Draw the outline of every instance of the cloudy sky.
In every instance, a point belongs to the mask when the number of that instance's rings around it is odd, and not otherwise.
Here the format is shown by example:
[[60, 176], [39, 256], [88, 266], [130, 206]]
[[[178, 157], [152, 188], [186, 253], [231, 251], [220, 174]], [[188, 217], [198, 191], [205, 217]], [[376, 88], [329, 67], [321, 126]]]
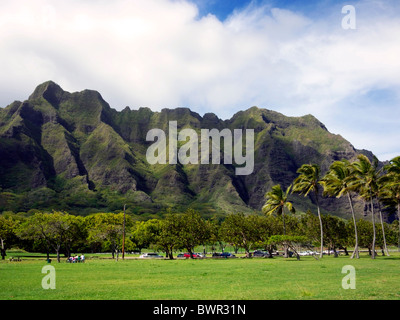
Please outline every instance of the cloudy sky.
[[[357, 148], [371, 150], [383, 161], [400, 154], [400, 0], [321, 0], [115, 0], [111, 1], [101, 0], [0, 0], [0, 106], [4, 107], [13, 101], [26, 99], [38, 84], [48, 80], [56, 81], [64, 90], [72, 92], [90, 89], [98, 90], [111, 107], [120, 110], [127, 106], [133, 109], [143, 106], [156, 110], [181, 106], [188, 107], [202, 115], [207, 112], [213, 112], [223, 119], [230, 118], [235, 112], [256, 106], [277, 111], [289, 116], [299, 116], [311, 113], [327, 126], [329, 131], [340, 134]], [[346, 5], [353, 5], [355, 16], [341, 9]], [[353, 25], [355, 29], [343, 28], [343, 22]]]

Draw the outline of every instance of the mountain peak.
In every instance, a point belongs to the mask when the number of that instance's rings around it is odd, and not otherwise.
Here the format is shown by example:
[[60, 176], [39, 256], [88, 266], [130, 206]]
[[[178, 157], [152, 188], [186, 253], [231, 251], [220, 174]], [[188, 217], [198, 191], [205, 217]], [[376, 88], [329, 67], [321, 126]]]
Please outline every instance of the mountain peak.
[[59, 103], [65, 92], [59, 85], [54, 82], [50, 80], [49, 80], [37, 86], [33, 93], [29, 96], [29, 100], [34, 100], [38, 99], [43, 98], [49, 102], [54, 105], [56, 105]]
[[300, 118], [306, 123], [311, 126], [318, 127], [319, 127], [325, 130], [326, 131], [328, 131], [325, 125], [314, 116], [310, 114], [308, 114], [301, 117]]

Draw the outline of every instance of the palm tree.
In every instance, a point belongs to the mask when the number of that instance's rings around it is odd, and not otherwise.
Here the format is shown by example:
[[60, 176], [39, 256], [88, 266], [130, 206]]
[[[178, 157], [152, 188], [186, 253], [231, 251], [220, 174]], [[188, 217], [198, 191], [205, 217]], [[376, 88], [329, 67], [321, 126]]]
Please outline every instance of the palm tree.
[[384, 167], [387, 173], [383, 179], [385, 179], [385, 183], [383, 189], [384, 197], [384, 201], [391, 202], [397, 207], [397, 216], [399, 220], [399, 234], [398, 247], [398, 251], [400, 251], [400, 156], [398, 156], [389, 161], [389, 164]]
[[[286, 234], [286, 230], [284, 210], [285, 206], [290, 212], [294, 213], [295, 209], [292, 203], [288, 201], [288, 196], [290, 192], [292, 185], [290, 185], [287, 189], [285, 193], [279, 184], [274, 186], [273, 186], [271, 191], [267, 192], [265, 195], [266, 200], [265, 204], [262, 208], [263, 212], [268, 215], [275, 213], [282, 217], [283, 223], [283, 230], [285, 236]], [[285, 244], [285, 257], [288, 257], [288, 249]]]
[[387, 169], [388, 174], [391, 174], [395, 176], [400, 177], [400, 156], [398, 156], [389, 161], [389, 164], [385, 166], [386, 171]]
[[355, 235], [355, 247], [351, 259], [355, 257], [359, 258], [358, 238], [357, 227], [352, 198], [351, 194], [351, 190], [350, 183], [354, 180], [354, 176], [351, 164], [348, 160], [345, 159], [341, 161], [336, 161], [332, 163], [328, 172], [324, 177], [321, 182], [324, 188], [324, 194], [325, 194], [339, 198], [344, 195], [347, 195], [351, 210], [354, 225]]
[[308, 196], [312, 192], [314, 193], [315, 197], [320, 225], [321, 241], [321, 248], [320, 257], [323, 258], [323, 229], [319, 203], [319, 195], [320, 173], [320, 169], [318, 165], [314, 164], [304, 164], [296, 171], [300, 175], [294, 180], [293, 187], [293, 192], [294, 192]]
[[370, 202], [372, 218], [373, 230], [372, 255], [372, 259], [375, 259], [375, 253], [376, 231], [375, 225], [374, 202], [374, 196], [376, 195], [378, 188], [378, 181], [377, 160], [375, 157], [373, 165], [371, 162], [366, 156], [361, 154], [356, 158], [359, 159], [351, 164], [354, 169], [354, 174], [357, 179], [351, 183], [351, 188], [357, 191], [360, 196], [367, 202], [368, 201]]
[[280, 184], [273, 186], [271, 191], [266, 193], [265, 196], [266, 200], [265, 204], [262, 208], [263, 212], [268, 215], [275, 213], [282, 215], [283, 223], [283, 231], [286, 236], [286, 230], [284, 214], [284, 208], [286, 207], [290, 212], [295, 213], [295, 209], [292, 203], [288, 201], [288, 196], [292, 187], [292, 185], [289, 186], [285, 192], [282, 190]]
[[387, 194], [386, 187], [386, 181], [387, 179], [385, 175], [378, 177], [377, 184], [377, 188], [375, 196], [377, 198], [378, 202], [378, 207], [379, 213], [382, 232], [383, 242], [383, 252], [385, 252], [387, 256], [390, 256], [387, 247], [385, 232], [383, 219], [382, 212], [381, 202], [383, 203]]

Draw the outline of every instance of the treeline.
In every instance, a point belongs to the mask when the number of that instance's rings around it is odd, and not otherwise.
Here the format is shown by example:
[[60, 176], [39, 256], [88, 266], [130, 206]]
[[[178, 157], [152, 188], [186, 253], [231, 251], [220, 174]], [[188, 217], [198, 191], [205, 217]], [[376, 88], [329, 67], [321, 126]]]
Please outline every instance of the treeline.
[[[101, 213], [83, 217], [61, 212], [37, 213], [27, 218], [11, 216], [0, 216], [1, 239], [6, 248], [17, 247], [32, 252], [57, 253], [58, 262], [62, 254], [69, 256], [74, 252], [111, 252], [115, 254], [121, 253], [123, 242], [123, 234], [125, 225], [124, 251], [140, 251], [145, 248], [164, 252], [168, 258], [173, 259], [176, 252], [186, 251], [192, 255], [196, 246], [206, 246], [213, 251], [221, 251], [228, 244], [234, 247], [236, 251], [241, 248], [249, 255], [252, 250], [261, 249], [271, 253], [277, 249], [288, 248], [298, 254], [299, 250], [313, 249], [314, 245], [319, 245], [319, 218], [310, 212], [300, 215], [286, 215], [284, 222], [281, 215], [245, 215], [241, 213], [230, 214], [222, 221], [202, 218], [200, 214], [192, 210], [182, 213], [169, 213], [162, 219], [153, 219], [145, 221], [136, 221], [126, 214], [124, 223], [124, 213]], [[343, 249], [347, 255], [347, 247], [354, 247], [354, 225], [349, 221], [330, 215], [322, 215], [325, 247], [329, 250]], [[361, 219], [357, 223], [360, 247], [367, 248], [372, 255], [373, 226], [371, 222]], [[394, 245], [398, 243], [397, 221], [392, 224], [383, 223], [387, 244]], [[378, 231], [376, 235], [376, 245], [383, 249], [383, 233]], [[283, 235], [283, 222], [285, 226], [285, 235]]]
[[[122, 250], [122, 234], [125, 229], [124, 250], [131, 251], [146, 248], [165, 252], [172, 260], [174, 252], [185, 250], [192, 255], [195, 247], [199, 245], [209, 245], [215, 250], [228, 243], [236, 248], [243, 248], [248, 256], [252, 249], [263, 249], [271, 252], [279, 247], [283, 247], [286, 257], [289, 250], [297, 252], [296, 248], [303, 247], [310, 248], [318, 244], [321, 258], [325, 247], [332, 250], [339, 248], [355, 247], [351, 257], [359, 257], [359, 248], [367, 248], [372, 258], [376, 255], [375, 247], [381, 247], [384, 254], [388, 255], [387, 245], [398, 245], [400, 226], [398, 220], [390, 225], [384, 222], [382, 211], [386, 208], [392, 208], [399, 218], [400, 211], [400, 157], [393, 158], [386, 166], [379, 168], [377, 159], [371, 162], [365, 155], [359, 155], [356, 161], [335, 161], [323, 177], [320, 173], [320, 168], [314, 164], [306, 164], [297, 169], [298, 176], [289, 187], [284, 190], [278, 184], [267, 192], [263, 211], [265, 215], [233, 213], [222, 219], [205, 219], [197, 212], [190, 210], [183, 213], [167, 213], [164, 218], [139, 221], [122, 213], [98, 213], [83, 217], [57, 211], [50, 213], [37, 212], [29, 217], [16, 214], [3, 214], [0, 218], [0, 236], [3, 259], [5, 254], [5, 249], [15, 246], [29, 251], [56, 252], [59, 260], [60, 254], [69, 256], [71, 252], [89, 252], [110, 251], [114, 254]], [[347, 197], [351, 210], [351, 220], [344, 220], [334, 216], [321, 214], [319, 204], [320, 195], [332, 197]], [[299, 215], [289, 199], [292, 193], [312, 197], [317, 206], [317, 214], [308, 213]], [[353, 205], [353, 197], [360, 197], [369, 207], [371, 220], [361, 219], [357, 220]], [[377, 212], [379, 216], [379, 225], [376, 220]]]

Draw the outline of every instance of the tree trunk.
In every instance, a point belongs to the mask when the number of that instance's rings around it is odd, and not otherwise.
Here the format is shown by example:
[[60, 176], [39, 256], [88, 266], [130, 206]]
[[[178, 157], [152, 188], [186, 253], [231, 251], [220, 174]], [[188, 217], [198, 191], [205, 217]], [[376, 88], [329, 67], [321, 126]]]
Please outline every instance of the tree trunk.
[[[282, 208], [282, 214], [283, 226], [283, 230], [285, 236], [286, 234], [286, 226], [285, 221], [284, 208]], [[285, 242], [284, 244], [284, 257], [287, 258], [288, 258], [288, 251], [289, 249], [287, 244]]]
[[286, 234], [286, 227], [285, 220], [284, 209], [282, 209], [282, 214], [283, 226], [283, 230], [285, 236]]
[[173, 257], [173, 246], [171, 245], [165, 245], [164, 250], [165, 248], [166, 258], [168, 257], [171, 260], [175, 259]]
[[387, 256], [391, 256], [390, 255], [387, 248], [385, 233], [383, 220], [381, 206], [379, 200], [378, 201], [378, 206], [380, 215], [380, 219], [382, 231], [383, 241], [383, 249]]
[[376, 254], [375, 250], [376, 236], [375, 222], [374, 213], [374, 208], [373, 199], [372, 195], [370, 200], [371, 206], [372, 221], [373, 227], [373, 235], [372, 250], [372, 254], [371, 258], [374, 259], [375, 259]]
[[296, 256], [296, 258], [299, 262], [300, 258], [300, 257], [297, 251], [294, 247], [293, 245], [287, 244], [287, 248], [288, 246], [291, 250], [292, 249]]
[[51, 247], [49, 243], [47, 243], [46, 247], [47, 261], [50, 259], [50, 253]]
[[57, 256], [57, 260], [59, 264], [60, 262], [60, 246], [61, 245], [57, 246], [56, 250]]
[[347, 194], [351, 209], [354, 226], [355, 232], [355, 247], [352, 255], [351, 258], [352, 259], [353, 259], [355, 255], [358, 260], [359, 256], [358, 240], [358, 236], [357, 227], [355, 216], [353, 205], [352, 197], [351, 196], [349, 191]]
[[70, 246], [66, 246], [65, 251], [66, 249], [65, 254], [65, 255], [68, 259], [69, 258], [71, 254], [70, 250], [71, 251], [69, 247]]
[[322, 219], [320, 211], [319, 203], [318, 199], [318, 195], [317, 191], [315, 191], [317, 207], [318, 214], [320, 226], [321, 240], [321, 246], [320, 250], [321, 250], [320, 254], [320, 258], [324, 257], [323, 256], [323, 228]]
[[1, 249], [1, 254], [2, 260], [5, 260], [6, 252], [4, 247], [4, 243], [3, 239], [0, 239], [1, 243], [1, 247], [0, 251]]

